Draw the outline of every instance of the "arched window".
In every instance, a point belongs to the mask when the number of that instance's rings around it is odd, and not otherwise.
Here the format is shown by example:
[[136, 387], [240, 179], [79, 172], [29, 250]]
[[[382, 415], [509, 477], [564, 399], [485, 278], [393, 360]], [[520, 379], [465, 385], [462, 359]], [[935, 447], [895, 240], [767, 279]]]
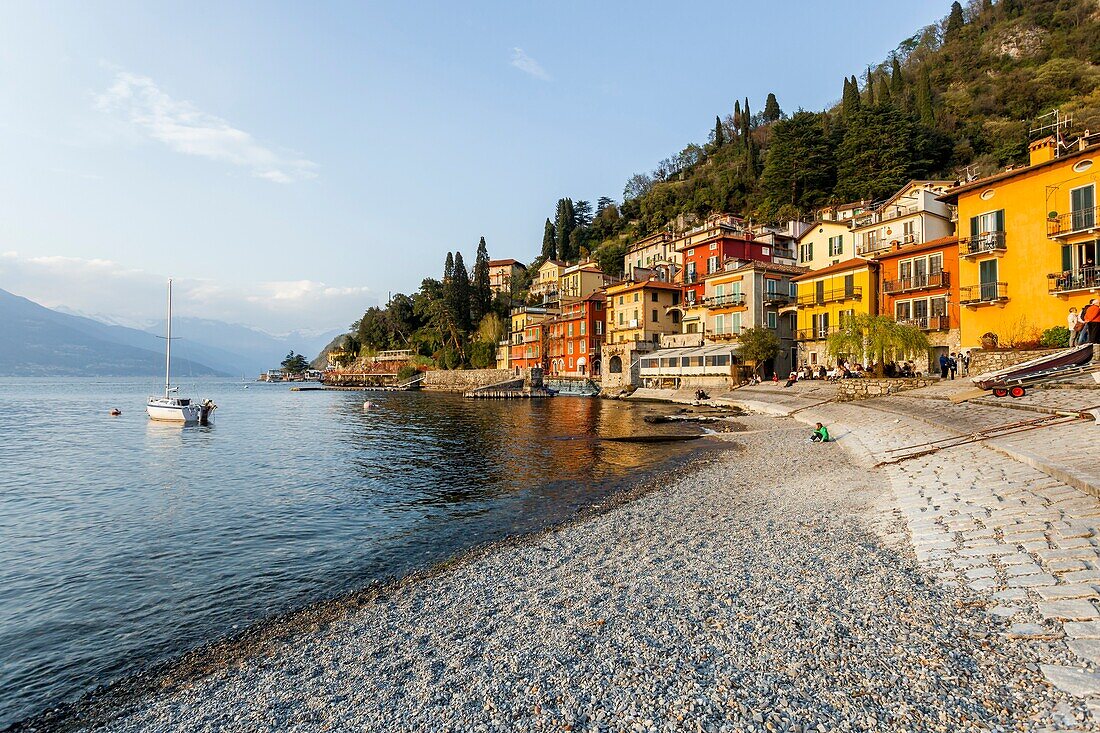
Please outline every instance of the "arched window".
[[622, 360], [620, 356], [616, 355], [610, 358], [609, 363], [609, 372], [613, 374], [617, 374], [622, 373]]

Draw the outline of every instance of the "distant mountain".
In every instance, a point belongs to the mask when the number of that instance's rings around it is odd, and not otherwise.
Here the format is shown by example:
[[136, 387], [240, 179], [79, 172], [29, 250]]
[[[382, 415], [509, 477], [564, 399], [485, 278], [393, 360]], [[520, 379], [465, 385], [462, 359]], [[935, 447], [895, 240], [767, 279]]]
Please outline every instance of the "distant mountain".
[[[175, 317], [173, 321], [173, 336], [180, 336], [181, 353], [235, 374], [239, 373], [254, 376], [268, 369], [276, 368], [290, 351], [304, 354], [308, 358], [317, 353], [336, 336], [343, 333], [341, 328], [314, 334], [298, 331], [282, 336], [275, 336], [247, 326], [200, 318]], [[148, 333], [159, 334], [164, 333], [164, 320], [147, 328]]]
[[[164, 364], [163, 341], [150, 334], [120, 326], [109, 326], [93, 319], [56, 312], [24, 298], [0, 289], [0, 376], [140, 376], [161, 374]], [[173, 372], [190, 376], [223, 375], [229, 373], [179, 355], [173, 358]]]

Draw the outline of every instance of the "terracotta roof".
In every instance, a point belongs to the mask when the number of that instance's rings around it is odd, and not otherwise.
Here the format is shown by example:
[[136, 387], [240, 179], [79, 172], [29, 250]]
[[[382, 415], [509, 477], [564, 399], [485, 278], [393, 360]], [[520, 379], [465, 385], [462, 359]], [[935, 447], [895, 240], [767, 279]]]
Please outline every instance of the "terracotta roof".
[[824, 225], [828, 225], [841, 227], [845, 229], [850, 229], [851, 219], [841, 220], [843, 221], [829, 220], [815, 220], [807, 230], [795, 240], [800, 242], [807, 237], [816, 233], [816, 229]]
[[644, 281], [629, 282], [608, 286], [607, 290], [609, 291], [614, 288], [618, 291], [626, 292], [635, 288], [650, 287], [654, 287], [664, 289], [682, 289], [682, 285], [656, 280], [648, 280]]
[[898, 256], [906, 256], [918, 252], [942, 247], [948, 245], [957, 245], [958, 239], [956, 235], [952, 235], [921, 243], [917, 243], [904, 245], [895, 249], [884, 250], [875, 254], [875, 259], [879, 260], [886, 259]]
[[509, 265], [516, 265], [525, 269], [527, 268], [524, 264], [514, 259], [499, 259], [497, 260], [490, 260], [488, 264], [491, 267], [495, 267]]
[[999, 173], [968, 183], [955, 186], [937, 199], [946, 203], [957, 203], [959, 195], [1011, 178], [1075, 159], [1085, 155], [1095, 155], [1100, 153], [1100, 146], [1092, 145], [1082, 150], [1075, 151], [1056, 158], [1031, 165], [1023, 166]]
[[817, 277], [859, 268], [866, 266], [875, 267], [879, 266], [877, 262], [859, 257], [854, 258], [816, 270], [812, 270], [791, 279], [797, 282], [809, 280]]

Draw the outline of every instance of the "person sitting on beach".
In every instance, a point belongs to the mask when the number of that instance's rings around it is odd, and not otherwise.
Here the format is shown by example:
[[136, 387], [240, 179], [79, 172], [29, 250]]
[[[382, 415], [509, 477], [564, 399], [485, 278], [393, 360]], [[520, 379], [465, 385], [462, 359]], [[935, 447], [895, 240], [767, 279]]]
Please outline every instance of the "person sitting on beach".
[[811, 442], [830, 442], [830, 437], [827, 428], [820, 422], [817, 422], [810, 438]]

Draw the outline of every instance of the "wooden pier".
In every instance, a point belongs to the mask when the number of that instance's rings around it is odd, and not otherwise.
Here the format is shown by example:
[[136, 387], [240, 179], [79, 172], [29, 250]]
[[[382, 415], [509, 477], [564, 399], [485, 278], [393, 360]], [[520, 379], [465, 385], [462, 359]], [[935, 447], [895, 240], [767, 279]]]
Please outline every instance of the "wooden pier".
[[482, 388], [478, 390], [469, 391], [463, 394], [465, 398], [476, 399], [538, 399], [554, 397], [555, 393], [543, 388], [521, 389], [496, 389]]

